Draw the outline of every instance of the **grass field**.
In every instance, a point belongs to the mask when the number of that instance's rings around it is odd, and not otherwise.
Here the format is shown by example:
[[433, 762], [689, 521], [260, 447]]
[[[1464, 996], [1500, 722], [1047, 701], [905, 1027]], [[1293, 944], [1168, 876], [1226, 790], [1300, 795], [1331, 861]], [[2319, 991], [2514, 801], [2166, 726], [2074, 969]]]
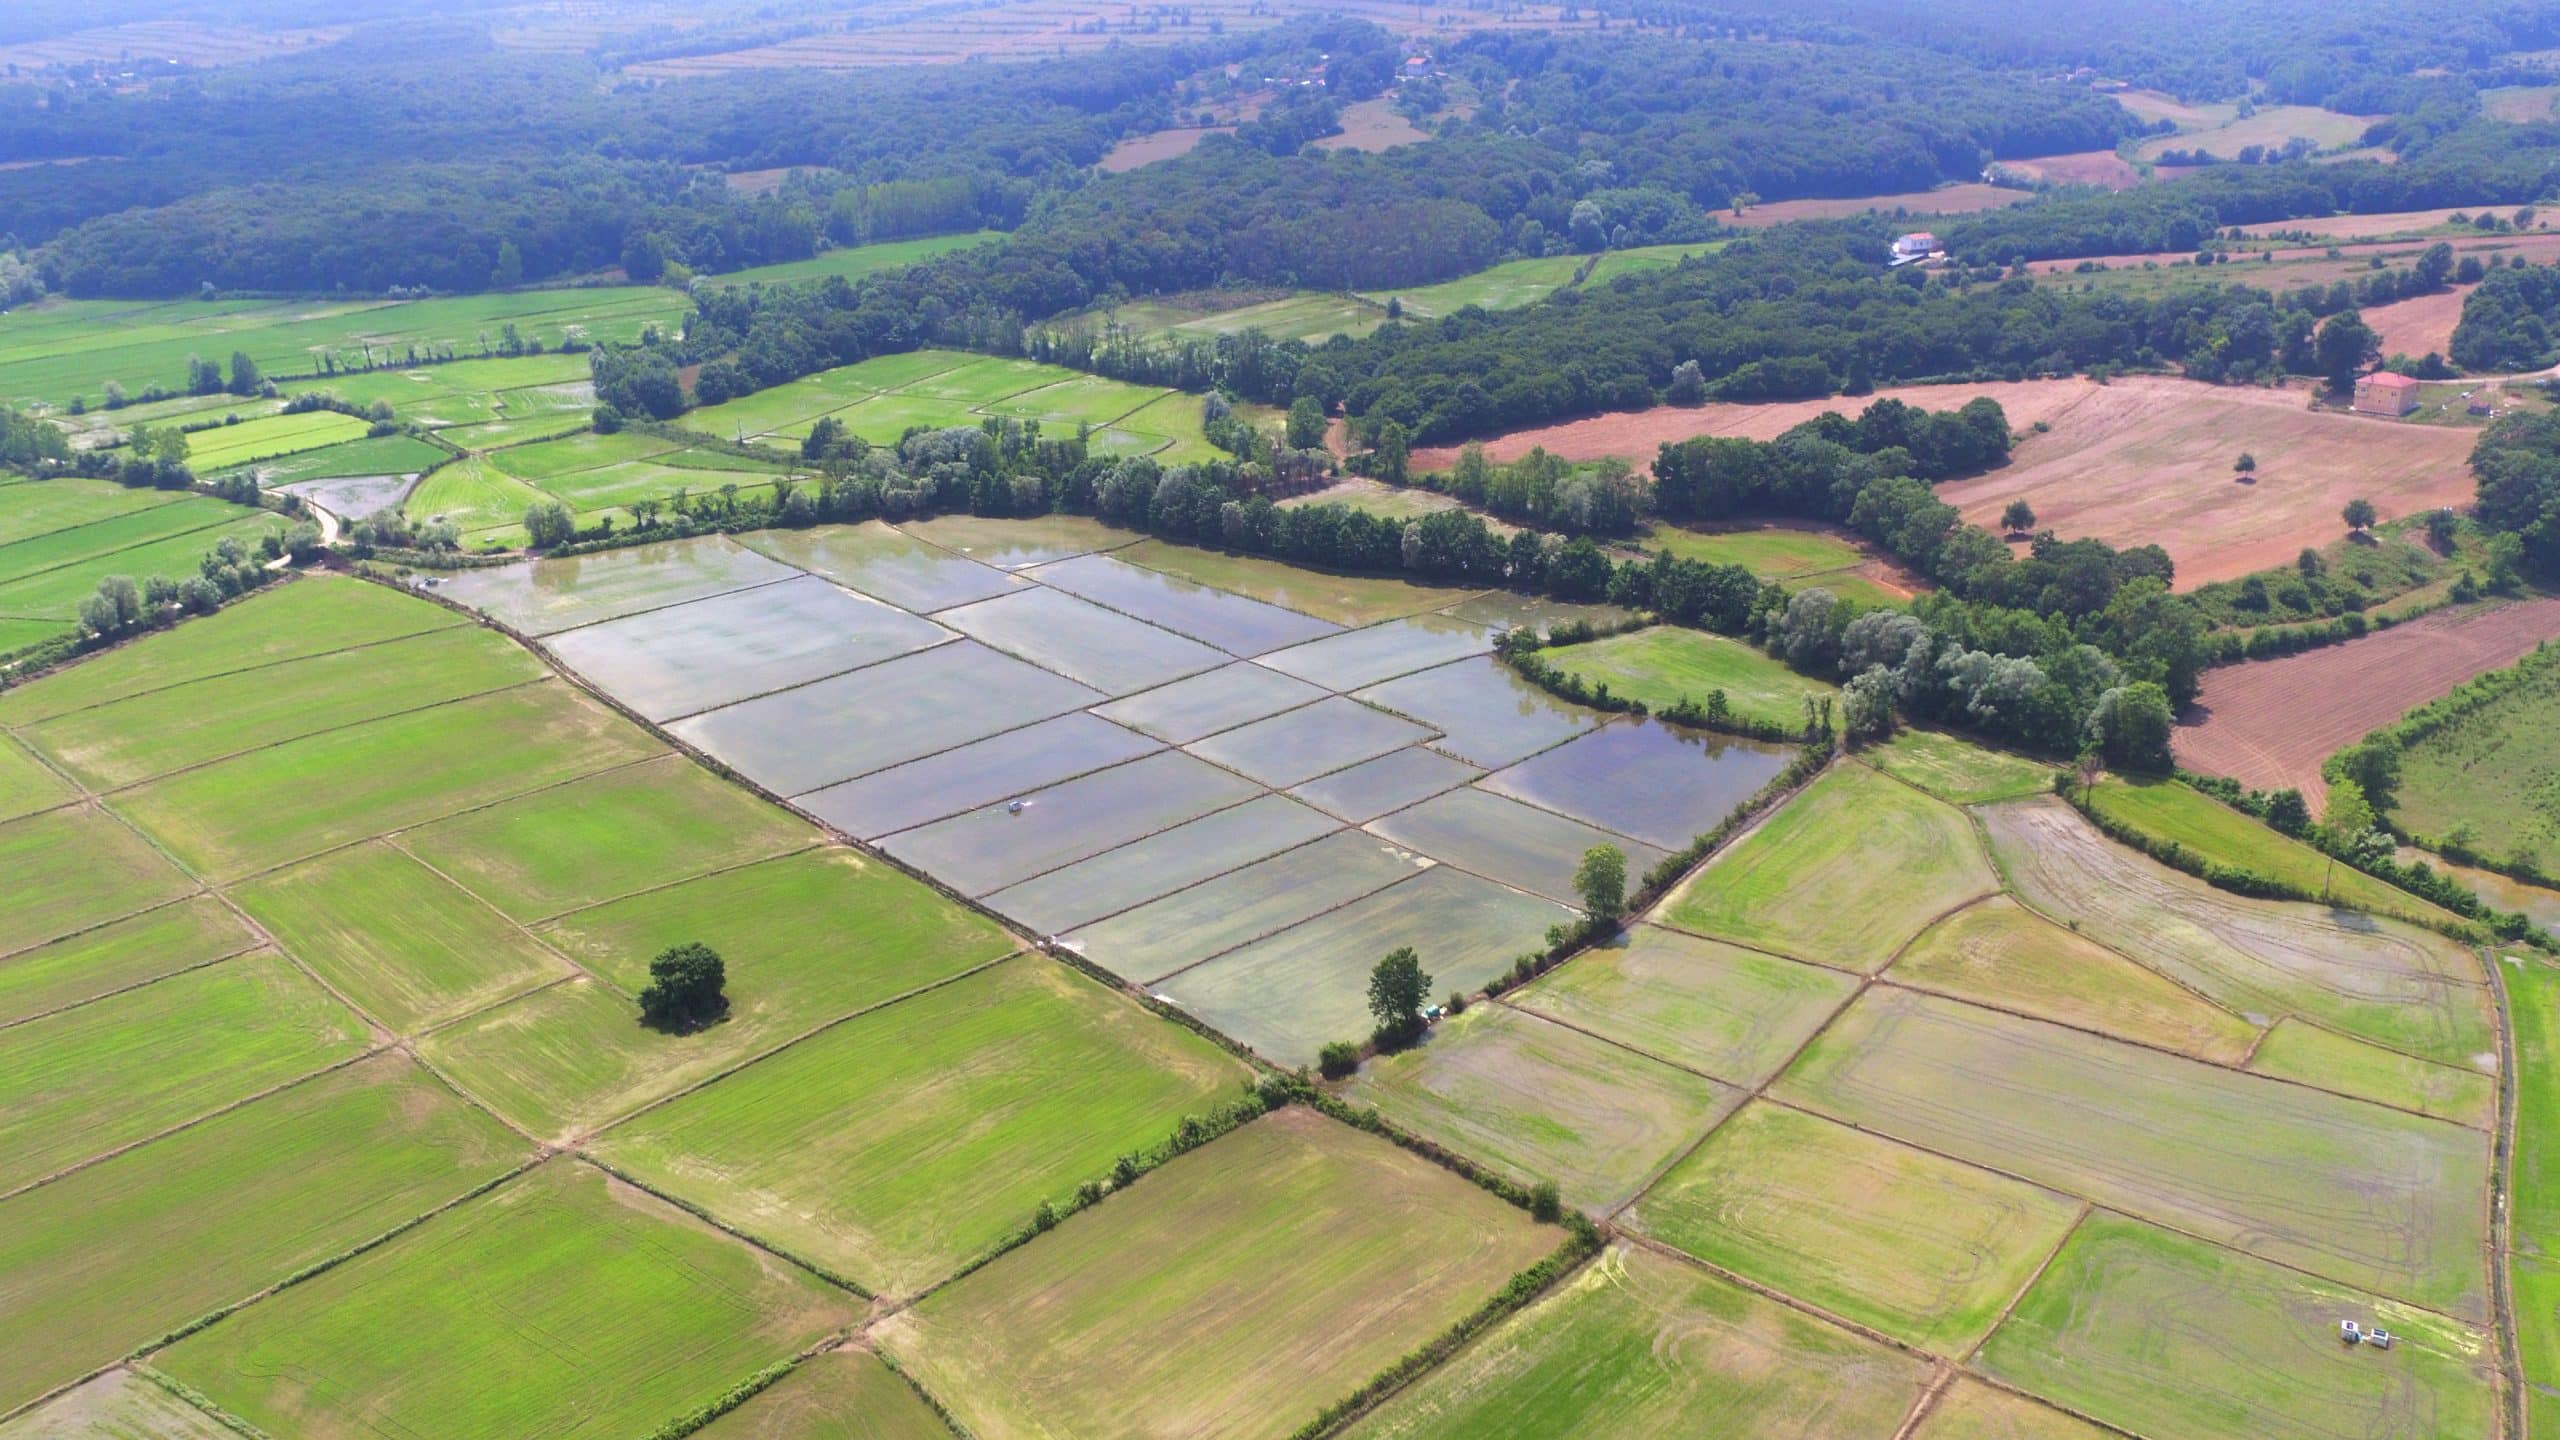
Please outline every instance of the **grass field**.
[[2061, 1411], [1966, 1377], [1947, 1390], [1914, 1435], [1916, 1440], [2105, 1440], [2109, 1433]]
[[498, 1175], [526, 1156], [529, 1149], [404, 1058], [384, 1054], [344, 1068], [0, 1203], [0, 1272], [10, 1276], [10, 1304], [0, 1307], [0, 1411], [16, 1405], [218, 1308], [237, 1303], [307, 1266], [376, 1237]]
[[1963, 1356], [1990, 1331], [2009, 1301], [2058, 1245], [2080, 1214], [2078, 1201], [1785, 1107], [1758, 1101], [1722, 1125], [1635, 1205], [1631, 1218], [1641, 1230], [1725, 1269], [1942, 1355]]
[[1951, 915], [1913, 942], [1886, 973], [1897, 982], [2227, 1064], [2242, 1063], [2258, 1041], [2259, 1028], [2162, 976], [2031, 912], [2004, 894]]
[[812, 1357], [779, 1382], [696, 1433], [703, 1440], [950, 1440], [950, 1429], [917, 1391], [870, 1351], [842, 1349]]
[[2044, 763], [1979, 746], [1938, 732], [1905, 729], [1884, 745], [1865, 748], [1859, 756], [1880, 771], [1950, 803], [1972, 805], [2048, 792], [2055, 770]]
[[0, 966], [0, 1024], [12, 1023], [144, 983], [253, 949], [260, 941], [225, 905], [210, 896], [198, 896], [74, 934], [12, 957]]
[[1622, 1045], [1744, 1086], [1767, 1078], [1844, 1003], [1856, 985], [1850, 977], [1806, 964], [1640, 924], [1507, 997], [1506, 1002], [1597, 1034]]
[[2458, 918], [2432, 904], [2351, 867], [2336, 865], [2328, 856], [2191, 787], [2174, 781], [2132, 777], [2111, 777], [2091, 790], [2088, 800], [2099, 813], [2160, 841], [2175, 843], [2213, 863], [2251, 871], [2304, 890], [2328, 894], [2345, 906], [2429, 924], [2455, 923]]
[[1001, 238], [998, 231], [973, 232], [830, 249], [808, 259], [747, 268], [702, 278], [704, 284], [716, 289], [758, 284], [791, 284], [842, 276], [849, 280], [886, 270], [895, 269]]
[[[2427, 1311], [2384, 1300], [2112, 1215], [2099, 1214], [2086, 1221], [1986, 1348], [1981, 1363], [1993, 1375], [2161, 1440], [2243, 1435], [2309, 1440], [2346, 1435], [2389, 1437], [2484, 1437], [2496, 1433], [2491, 1347], [2480, 1333]], [[2338, 1343], [2341, 1319], [2388, 1328], [2399, 1341], [2386, 1355]]]
[[1743, 530], [1705, 531], [1660, 525], [1644, 535], [1644, 544], [1650, 550], [1711, 564], [1741, 566], [1762, 580], [1795, 580], [1807, 576], [1856, 568], [1868, 559], [1868, 552], [1847, 538], [1822, 531], [1774, 526]]
[[1711, 693], [1722, 689], [1736, 716], [1794, 728], [1802, 725], [1805, 699], [1837, 697], [1837, 687], [1795, 673], [1782, 662], [1738, 641], [1683, 627], [1659, 626], [1581, 644], [1538, 651], [1541, 658], [1593, 685], [1606, 684], [1612, 693], [1641, 701], [1658, 711], [1686, 700], [1705, 706]]
[[2136, 152], [2142, 160], [2153, 160], [2169, 149], [2203, 151], [2226, 161], [2235, 159], [2243, 148], [2255, 145], [2275, 150], [2296, 136], [2311, 140], [2322, 151], [2355, 144], [2370, 123], [2370, 118], [2347, 115], [2310, 106], [2276, 105], [2257, 107], [2251, 115], [2243, 116], [2234, 104], [2213, 104], [2191, 107], [2195, 113], [2178, 117], [2178, 133], [2143, 141]]
[[2529, 1428], [2560, 1424], [2560, 1248], [2551, 1237], [2560, 1236], [2560, 971], [2530, 954], [2501, 963], [2514, 1031], [2515, 1107], [2509, 1226], [2514, 1246], [2509, 1269]]
[[2250, 1060], [2249, 1068], [2258, 1073], [2300, 1080], [2339, 1092], [2484, 1128], [2495, 1118], [2497, 1081], [2493, 1075], [2412, 1058], [2288, 1018], [2276, 1026]]
[[2462, 1127], [1902, 990], [1872, 989], [1817, 1039], [1772, 1090], [1777, 1097], [1920, 1146], [2071, 1193], [2287, 1264], [2454, 1313], [2485, 1316], [2481, 1200], [2489, 1157], [2479, 1135]]
[[56, 809], [0, 825], [0, 873], [10, 877], [10, 894], [0, 908], [0, 956], [32, 946], [180, 897], [194, 888], [189, 880], [128, 829], [95, 807]]
[[2560, 786], [2551, 778], [2560, 771], [2560, 742], [2547, 722], [2555, 703], [2560, 703], [2560, 649], [2544, 648], [2518, 664], [2519, 683], [2441, 725], [2404, 749], [2393, 818], [2414, 832], [2439, 838], [2467, 824], [2481, 853], [2505, 858], [2530, 850], [2550, 864], [2560, 865]]
[[608, 1133], [599, 1151], [608, 1161], [786, 1251], [883, 1294], [911, 1294], [944, 1278], [1026, 1224], [1042, 1201], [1066, 1203], [1079, 1183], [1104, 1177], [1115, 1157], [1164, 1141], [1186, 1113], [1206, 1113], [1248, 1079], [1247, 1069], [1210, 1042], [1115, 1000], [1091, 981], [1039, 956], [1024, 956], [832, 1030]]
[[761, 1366], [786, 1358], [856, 1318], [850, 1298], [575, 1160], [558, 1159], [399, 1238], [174, 1346], [155, 1362], [165, 1371], [270, 1433], [347, 1433], [361, 1427], [465, 1439], [540, 1434], [644, 1434], [691, 1412]]
[[1171, 1162], [1135, 1185], [876, 1327], [878, 1342], [985, 1440], [1044, 1434], [1203, 1433], [1283, 1435], [1490, 1296], [1510, 1276], [1550, 1252], [1560, 1237], [1465, 1181], [1301, 1107], [1290, 1107]]
[[1924, 1362], [1840, 1330], [1673, 1259], [1622, 1243], [1611, 1247], [1547, 1295], [1399, 1394], [1348, 1433], [1362, 1440], [1464, 1440], [1482, 1436], [1643, 1435], [1742, 1436], [1891, 1436], [1927, 1378]]
[[200, 473], [212, 474], [257, 462], [363, 438], [369, 427], [366, 421], [331, 411], [315, 411], [250, 420], [189, 435], [188, 463]]
[[[1496, 312], [1533, 304], [1570, 285], [1589, 256], [1561, 255], [1505, 262], [1451, 281], [1392, 292], [1369, 292], [1362, 297], [1382, 306], [1394, 298], [1408, 317], [1425, 320], [1447, 316], [1471, 305]], [[1720, 249], [1720, 242], [1643, 247], [1608, 253], [1598, 258], [1588, 284], [1602, 283], [1611, 277], [1674, 264], [1683, 255]]]
[[269, 874], [233, 889], [232, 898], [295, 956], [380, 1024], [405, 1035], [572, 973], [565, 963], [468, 894], [389, 844], [374, 840]]
[[264, 952], [227, 961], [15, 1027], [0, 1052], [0, 1190], [10, 1189], [360, 1053], [368, 1038], [360, 1020], [280, 956]]
[[0, 735], [0, 822], [14, 819], [62, 804], [76, 796], [74, 787], [18, 744]]
[[1742, 1100], [1740, 1091], [1520, 1011], [1489, 1003], [1439, 1023], [1421, 1046], [1367, 1064], [1349, 1093], [1412, 1132], [1487, 1163], [1519, 1183], [1555, 1180], [1568, 1202], [1604, 1212], [1630, 1199], [1646, 1181]]
[[[1995, 889], [1995, 878], [1963, 813], [1859, 767], [1835, 767], [1674, 893], [1660, 913], [1678, 927], [1871, 974], [1945, 911]], [[1889, 889], [1872, 883], [1885, 874], [1896, 878]]]

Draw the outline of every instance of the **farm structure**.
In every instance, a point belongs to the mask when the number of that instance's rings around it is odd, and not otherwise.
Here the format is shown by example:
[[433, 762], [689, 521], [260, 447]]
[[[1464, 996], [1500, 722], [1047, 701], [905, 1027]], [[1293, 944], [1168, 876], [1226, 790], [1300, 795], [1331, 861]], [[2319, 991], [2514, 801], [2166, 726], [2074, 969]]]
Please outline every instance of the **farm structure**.
[[2361, 413], [2398, 417], [2412, 413], [2419, 405], [2420, 383], [2414, 378], [2385, 371], [2361, 377], [2354, 386], [2353, 407]]

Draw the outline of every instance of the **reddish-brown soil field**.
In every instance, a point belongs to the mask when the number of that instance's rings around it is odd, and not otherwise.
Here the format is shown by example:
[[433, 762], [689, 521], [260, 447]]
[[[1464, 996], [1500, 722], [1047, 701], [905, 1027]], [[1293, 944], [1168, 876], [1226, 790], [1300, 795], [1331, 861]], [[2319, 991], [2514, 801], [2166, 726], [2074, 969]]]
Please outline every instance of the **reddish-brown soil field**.
[[2449, 352], [2451, 337], [2460, 319], [2463, 303], [2469, 287], [2452, 287], [2438, 293], [2422, 295], [2362, 310], [2363, 319], [2379, 335], [2383, 353], [2421, 357], [2431, 352], [2441, 355]]
[[2513, 663], [2543, 641], [2560, 636], [2560, 598], [2538, 598], [2463, 612], [2443, 611], [2361, 639], [2278, 659], [2219, 667], [2205, 673], [2200, 699], [2173, 734], [2173, 755], [2184, 768], [2230, 777], [2254, 788], [2297, 787], [2317, 803], [2325, 794], [2319, 767], [2326, 756], [2481, 673]]
[[1834, 219], [1874, 212], [1890, 214], [1902, 210], [1918, 215], [1962, 214], [2009, 206], [2033, 198], [2032, 192], [1977, 183], [1962, 183], [1924, 191], [1854, 198], [1789, 200], [1755, 205], [1738, 217], [1725, 210], [1716, 213], [1721, 224], [1752, 229], [1797, 220]]

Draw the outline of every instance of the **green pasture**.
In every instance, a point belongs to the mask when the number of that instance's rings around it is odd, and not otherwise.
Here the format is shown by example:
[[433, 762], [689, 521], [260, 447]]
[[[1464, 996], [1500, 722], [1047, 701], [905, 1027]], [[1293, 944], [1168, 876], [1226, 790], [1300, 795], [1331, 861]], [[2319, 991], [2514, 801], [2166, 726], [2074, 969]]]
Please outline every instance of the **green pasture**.
[[928, 1402], [882, 1360], [868, 1350], [838, 1349], [812, 1357], [768, 1389], [696, 1433], [700, 1440], [950, 1440], [951, 1431]]
[[1861, 767], [1835, 766], [1675, 892], [1661, 913], [1680, 928], [1871, 974], [1943, 913], [1998, 886], [1965, 814]]
[[1848, 999], [1856, 981], [1840, 973], [1647, 925], [1636, 925], [1508, 996], [1506, 1002], [1593, 1033], [1637, 1051], [1746, 1086], [1765, 1080]]
[[1400, 1392], [1346, 1433], [1360, 1440], [1469, 1440], [1492, 1435], [1888, 1436], [1895, 1433], [1927, 1377], [1926, 1362], [1829, 1325], [1678, 1260], [1621, 1242]]
[[1296, 339], [1315, 345], [1337, 334], [1361, 338], [1388, 322], [1383, 304], [1352, 295], [1311, 291], [1203, 314], [1140, 302], [1119, 307], [1113, 317], [1125, 326], [1147, 333], [1178, 339], [1205, 339], [1256, 330], [1274, 340]]
[[609, 434], [588, 432], [496, 452], [491, 461], [504, 473], [537, 485], [565, 474], [645, 459], [682, 448], [682, 442], [629, 430]]
[[445, 520], [464, 533], [520, 524], [528, 508], [549, 498], [545, 493], [501, 471], [489, 458], [476, 456], [453, 461], [426, 475], [402, 506], [403, 513], [417, 521]]
[[1864, 749], [1859, 756], [1876, 769], [1950, 803], [1972, 805], [2049, 792], [2055, 770], [2045, 763], [1977, 745], [1939, 732], [1904, 729], [1885, 744]]
[[350, 725], [453, 701], [542, 678], [549, 672], [531, 654], [491, 630], [465, 625], [368, 647], [188, 683], [65, 715], [23, 729], [23, 740], [95, 790], [111, 790], [191, 766]]
[[728, 869], [808, 845], [817, 838], [805, 823], [710, 774], [683, 756], [671, 756], [585, 778], [423, 827], [403, 835], [402, 846], [517, 921], [529, 922], [709, 872]]
[[235, 878], [342, 844], [406, 827], [658, 753], [663, 748], [644, 732], [563, 682], [546, 680], [327, 732], [168, 776], [116, 796], [116, 808], [202, 874]]
[[0, 321], [0, 397], [65, 405], [77, 394], [98, 405], [110, 379], [137, 395], [152, 384], [174, 389], [185, 384], [187, 359], [195, 354], [225, 364], [233, 351], [245, 351], [273, 379], [321, 375], [324, 357], [342, 371], [402, 362], [410, 347], [451, 346], [461, 355], [491, 354], [504, 325], [513, 320], [524, 338], [552, 348], [573, 331], [590, 342], [632, 342], [648, 324], [673, 329], [689, 303], [678, 292], [644, 287], [519, 291], [416, 301], [211, 301], [146, 303], [55, 299], [21, 308]]
[[834, 1028], [607, 1133], [602, 1158], [784, 1250], [883, 1294], [912, 1294], [944, 1278], [1025, 1225], [1041, 1202], [1068, 1203], [1077, 1184], [1106, 1176], [1114, 1158], [1164, 1141], [1186, 1113], [1202, 1114], [1240, 1091], [1250, 1072], [1220, 1048], [1040, 956], [1023, 956]]
[[2293, 1079], [2357, 1097], [2484, 1128], [2495, 1118], [2497, 1081], [2493, 1074], [2417, 1059], [2288, 1018], [2273, 1028], [2248, 1064], [2257, 1073]]
[[370, 428], [367, 422], [330, 410], [277, 415], [189, 434], [188, 463], [200, 473], [212, 474], [262, 460], [363, 438]]
[[233, 887], [230, 897], [295, 956], [374, 1020], [397, 1033], [410, 1034], [571, 973], [566, 963], [453, 884], [386, 842], [375, 841], [343, 849]]
[[424, 440], [406, 434], [353, 440], [278, 459], [258, 467], [260, 483], [270, 489], [303, 481], [369, 475], [416, 474], [450, 459], [450, 451]]
[[0, 822], [14, 819], [62, 804], [75, 797], [76, 789], [18, 744], [0, 734]]
[[93, 999], [247, 951], [261, 942], [220, 900], [202, 894], [58, 939], [0, 962], [0, 1025]]
[[2295, 105], [2256, 105], [2245, 115], [2237, 105], [2224, 103], [2198, 106], [2203, 123], [2184, 126], [2176, 133], [2141, 141], [2135, 154], [2144, 161], [2156, 160], [2166, 149], [2201, 150], [2227, 161], [2236, 159], [2241, 149], [2254, 145], [2276, 150], [2295, 137], [2310, 139], [2319, 149], [2328, 150], [2356, 144], [2371, 123], [2370, 118], [2343, 114], [2313, 106]]
[[347, 1433], [361, 1426], [466, 1440], [579, 1433], [643, 1435], [691, 1413], [743, 1379], [850, 1324], [860, 1312], [852, 1299], [577, 1161], [561, 1158], [427, 1222], [416, 1230], [182, 1341], [157, 1358], [158, 1367], [271, 1434]]
[[1887, 973], [1896, 982], [2226, 1064], [2243, 1063], [2259, 1040], [2259, 1027], [2147, 968], [2042, 917], [2002, 894], [1951, 915], [1912, 942]]
[[2560, 650], [2545, 649], [2519, 663], [2523, 679], [2492, 700], [2473, 707], [2403, 749], [2400, 784], [2391, 807], [2392, 818], [2409, 831], [2440, 839], [2462, 825], [2470, 828], [2473, 846], [2483, 854], [2504, 858], [2531, 850], [2547, 864], [2560, 865], [2560, 799], [2548, 777], [2560, 772], [2560, 740], [2549, 720], [2560, 701]]
[[170, 504], [183, 498], [181, 492], [131, 488], [103, 480], [65, 476], [0, 486], [0, 555], [23, 541]]
[[2213, 863], [2250, 871], [2317, 894], [2327, 894], [2343, 905], [2427, 924], [2455, 923], [2457, 916], [2352, 867], [2335, 864], [2331, 857], [2181, 782], [2113, 775], [2089, 791], [2089, 802], [2099, 813], [2159, 841], [2175, 843]]
[[899, 268], [1000, 239], [1002, 231], [979, 231], [829, 249], [807, 259], [746, 268], [702, 278], [701, 283], [712, 288], [731, 288], [755, 284], [778, 285], [823, 280], [838, 276], [851, 280], [875, 273]]
[[1800, 729], [1806, 699], [1836, 698], [1837, 687], [1802, 675], [1743, 642], [1684, 627], [1658, 626], [1575, 645], [1554, 647], [1538, 652], [1541, 659], [1595, 686], [1606, 684], [1613, 694], [1642, 701], [1651, 709], [1665, 709], [1686, 700], [1705, 706], [1712, 691], [1722, 690], [1737, 717]]
[[[1514, 309], [1541, 301], [1558, 289], [1569, 287], [1590, 256], [1560, 255], [1505, 262], [1453, 280], [1404, 290], [1364, 292], [1361, 297], [1383, 307], [1391, 298], [1400, 302], [1403, 315], [1415, 319], [1441, 318], [1469, 306], [1495, 311]], [[1606, 253], [1595, 262], [1587, 283], [1601, 283], [1613, 277], [1674, 264], [1683, 255], [1721, 248], [1718, 242], [1653, 246]]]
[[1990, 1332], [2005, 1306], [2061, 1241], [2081, 1211], [2077, 1200], [1765, 1101], [1749, 1105], [1721, 1126], [1638, 1201], [1630, 1216], [1638, 1229], [1719, 1267], [1936, 1353], [1961, 1357]]
[[[85, 561], [95, 561], [191, 534], [211, 532], [254, 513], [209, 496], [187, 495], [163, 503], [55, 528], [0, 547], [0, 587], [15, 589], [15, 583]], [[22, 487], [14, 486], [0, 495], [11, 495], [21, 488], [39, 497], [61, 481], [38, 481]], [[209, 550], [215, 541], [209, 535], [198, 548]]]
[[[2483, 1334], [2435, 1313], [2380, 1298], [2108, 1213], [2086, 1219], [1985, 1349], [1979, 1362], [1987, 1373], [2132, 1431], [2166, 1440], [2246, 1435], [2278, 1440], [2328, 1440], [2335, 1436], [2486, 1437], [2497, 1433], [2493, 1347]], [[2340, 1321], [2388, 1329], [2397, 1341], [2389, 1353], [2339, 1343]]]
[[881, 1347], [978, 1434], [1285, 1433], [1476, 1307], [1512, 1275], [1551, 1252], [1561, 1237], [1458, 1176], [1303, 1107], [1289, 1107], [1171, 1161], [1133, 1186], [888, 1319], [873, 1332]]
[[1772, 1089], [1774, 1097], [1888, 1136], [2247, 1250], [2257, 1256], [2454, 1313], [2485, 1317], [2488, 1299], [2482, 1267], [2488, 1153], [2478, 1133], [2456, 1125], [1918, 993], [1883, 986], [1870, 990], [1818, 1037]]
[[268, 952], [225, 961], [14, 1027], [0, 1053], [0, 1189], [15, 1187], [358, 1054], [369, 1038], [359, 1019], [279, 955]]
[[2531, 1429], [2560, 1424], [2560, 1239], [2560, 1156], [2560, 971], [2529, 951], [2501, 955], [2499, 972], [2506, 987], [2514, 1039], [2515, 1098], [2509, 1227], [2513, 1248], [2509, 1269], [2519, 1356], [2526, 1381], [2525, 1396]]
[[10, 1304], [0, 1307], [0, 1407], [13, 1407], [211, 1312], [240, 1302], [310, 1266], [363, 1244], [494, 1178], [527, 1155], [528, 1148], [407, 1059], [386, 1053], [327, 1074], [0, 1202], [0, 1272], [10, 1276]]
[[1521, 1184], [1554, 1180], [1567, 1201], [1603, 1213], [1633, 1197], [1657, 1169], [1674, 1158], [1742, 1100], [1743, 1092], [1499, 1003], [1485, 1004], [1439, 1023], [1421, 1045], [1367, 1064], [1349, 1093], [1406, 1129], [1492, 1167]]
[[0, 725], [24, 726], [90, 706], [101, 705], [217, 675], [229, 674], [468, 623], [466, 617], [388, 587], [325, 575], [306, 575], [265, 589], [219, 611], [89, 657], [44, 677], [40, 682], [0, 692]]
[[0, 825], [0, 871], [10, 882], [0, 894], [0, 956], [124, 916], [185, 895], [196, 887], [145, 841], [100, 809], [87, 806], [54, 809]]
[[1867, 554], [1855, 541], [1823, 531], [1772, 526], [1747, 530], [1706, 531], [1658, 525], [1643, 537], [1646, 549], [1704, 563], [1740, 566], [1762, 580], [1793, 580], [1820, 573], [1854, 568], [1866, 562]]

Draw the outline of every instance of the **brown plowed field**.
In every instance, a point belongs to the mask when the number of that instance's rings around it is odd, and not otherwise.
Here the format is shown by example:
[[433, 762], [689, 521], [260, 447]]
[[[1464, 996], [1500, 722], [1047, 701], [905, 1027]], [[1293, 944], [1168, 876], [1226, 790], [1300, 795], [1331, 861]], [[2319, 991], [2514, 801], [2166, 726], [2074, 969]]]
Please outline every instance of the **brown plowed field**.
[[2033, 198], [2033, 192], [1978, 183], [1960, 183], [1925, 191], [1852, 198], [1790, 200], [1755, 205], [1738, 217], [1722, 211], [1716, 216], [1722, 224], [1746, 228], [1764, 227], [1797, 220], [1845, 218], [1873, 211], [1889, 214], [1902, 209], [1917, 215], [1967, 214], [2012, 205]]
[[[2350, 498], [2370, 498], [2385, 520], [2469, 500], [2474, 486], [2466, 466], [2471, 432], [2308, 409], [2304, 390], [2212, 386], [2172, 377], [2137, 375], [2102, 386], [2085, 378], [1890, 388], [1870, 396], [1752, 405], [1715, 404], [1614, 413], [1500, 436], [1485, 444], [1492, 458], [1512, 461], [1537, 445], [1572, 461], [1616, 455], [1647, 465], [1662, 444], [1705, 434], [1770, 439], [1824, 411], [1855, 413], [1887, 395], [1928, 409], [1953, 409], [1979, 394], [1999, 401], [2017, 432], [2045, 420], [2051, 432], [2027, 435], [2003, 469], [1939, 488], [1974, 523], [1991, 526], [2010, 499], [2028, 499], [2042, 525], [2069, 539], [2092, 536], [2120, 546], [2160, 543], [2176, 561], [2181, 589], [2286, 563], [2304, 547], [2344, 533], [2337, 513]], [[1453, 446], [1414, 451], [1415, 469], [1446, 469], [1457, 457]], [[2260, 461], [2255, 484], [2236, 483], [2230, 463], [2244, 450]]]
[[2379, 335], [2383, 353], [2421, 357], [2431, 352], [2442, 355], [2449, 351], [2451, 337], [2460, 317], [2468, 286], [2417, 296], [2362, 310], [2363, 319]]
[[2297, 787], [2317, 805], [2326, 794], [2319, 770], [2324, 757], [2482, 672], [2511, 664], [2545, 640], [2560, 637], [2560, 598], [2539, 598], [2460, 613], [2445, 611], [2347, 643], [2276, 659], [2219, 667], [2206, 673], [2199, 700], [2173, 734], [2173, 753], [2181, 767], [2230, 777], [2255, 788]]

